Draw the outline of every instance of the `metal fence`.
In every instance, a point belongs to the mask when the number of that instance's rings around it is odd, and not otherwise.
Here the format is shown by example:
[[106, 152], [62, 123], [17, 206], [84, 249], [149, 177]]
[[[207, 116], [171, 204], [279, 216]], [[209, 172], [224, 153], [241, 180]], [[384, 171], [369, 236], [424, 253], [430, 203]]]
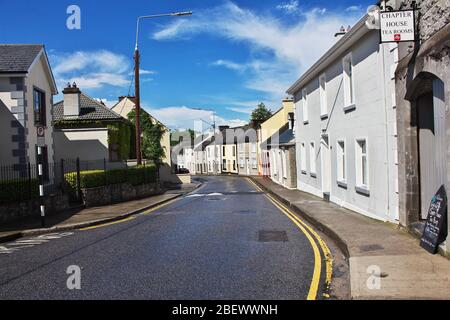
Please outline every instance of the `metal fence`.
[[[81, 161], [78, 159], [67, 159], [52, 163], [44, 164], [43, 168], [44, 188], [44, 194], [47, 196], [59, 193], [73, 192], [73, 188], [70, 188], [66, 183], [68, 179], [79, 179], [80, 172], [93, 170], [110, 171], [116, 169], [122, 169], [132, 167], [136, 165], [134, 161], [111, 162], [105, 159], [90, 161]], [[0, 204], [14, 202], [27, 201], [39, 198], [39, 190], [38, 165], [29, 163], [20, 165], [0, 165]], [[73, 198], [79, 198], [79, 195]], [[145, 165], [151, 164], [146, 162]]]

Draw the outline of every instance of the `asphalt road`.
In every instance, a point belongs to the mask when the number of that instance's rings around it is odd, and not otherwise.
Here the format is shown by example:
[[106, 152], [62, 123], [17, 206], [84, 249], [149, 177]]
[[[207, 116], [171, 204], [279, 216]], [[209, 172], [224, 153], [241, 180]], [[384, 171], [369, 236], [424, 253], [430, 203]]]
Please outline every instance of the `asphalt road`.
[[[111, 225], [87, 230], [77, 230], [72, 233], [55, 235], [54, 239], [42, 238], [20, 239], [23, 242], [0, 245], [13, 250], [9, 253], [0, 254], [0, 299], [239, 299], [305, 299], [310, 291], [315, 265], [314, 251], [305, 234], [270, 201], [242, 178], [222, 177], [203, 178], [204, 185], [196, 191], [156, 211], [138, 216], [134, 219]], [[81, 270], [81, 290], [68, 290], [67, 283], [69, 266], [79, 266]], [[322, 262], [319, 289], [317, 297], [321, 299], [326, 267]]]

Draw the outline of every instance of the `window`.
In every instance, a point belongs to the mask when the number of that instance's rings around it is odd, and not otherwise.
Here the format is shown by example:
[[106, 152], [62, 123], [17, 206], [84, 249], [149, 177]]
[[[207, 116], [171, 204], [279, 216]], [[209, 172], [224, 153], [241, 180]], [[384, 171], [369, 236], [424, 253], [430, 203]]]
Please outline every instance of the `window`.
[[300, 164], [302, 173], [306, 173], [306, 152], [305, 143], [301, 143], [300, 148]]
[[232, 148], [233, 152], [233, 157], [236, 156], [236, 146], [233, 146], [233, 150]]
[[303, 114], [303, 121], [306, 125], [308, 122], [308, 105], [307, 96], [307, 92], [306, 88], [302, 90], [302, 96], [303, 104], [302, 108]]
[[357, 139], [356, 142], [356, 178], [357, 186], [362, 187], [368, 190], [368, 166], [367, 147], [367, 143], [365, 139]]
[[257, 159], [256, 158], [252, 158], [252, 167], [253, 169], [257, 169], [258, 168]]
[[354, 107], [354, 82], [353, 65], [351, 55], [349, 55], [343, 59], [344, 82], [344, 103], [345, 103], [344, 107], [346, 108], [350, 107]]
[[283, 170], [283, 178], [286, 179], [287, 179], [287, 162], [286, 151], [282, 150], [284, 151], [281, 151], [282, 158]]
[[244, 168], [244, 158], [240, 158], [239, 163], [240, 161], [240, 168]]
[[35, 125], [39, 125], [44, 126], [46, 125], [46, 101], [45, 94], [44, 92], [34, 88], [33, 93], [33, 103], [34, 113]]
[[226, 154], [226, 153], [225, 150], [226, 152], [226, 148], [224, 145], [223, 148], [223, 156], [227, 155]]
[[233, 160], [233, 171], [236, 171], [236, 162], [237, 161]]
[[312, 142], [310, 144], [310, 172], [311, 176], [315, 176], [316, 174], [316, 169], [315, 152], [315, 144], [316, 143]]
[[251, 150], [252, 153], [256, 153], [257, 151], [257, 144], [256, 143], [252, 143]]
[[211, 150], [212, 149], [208, 148], [208, 157], [211, 157]]
[[223, 171], [227, 171], [226, 162], [225, 158], [223, 161], [222, 167]]
[[337, 142], [337, 176], [338, 182], [344, 183], [345, 185], [346, 181], [346, 159], [345, 146], [345, 142], [342, 140]]
[[321, 117], [324, 118], [328, 115], [327, 97], [326, 92], [326, 75], [324, 74], [319, 77], [319, 83], [320, 99], [320, 103]]

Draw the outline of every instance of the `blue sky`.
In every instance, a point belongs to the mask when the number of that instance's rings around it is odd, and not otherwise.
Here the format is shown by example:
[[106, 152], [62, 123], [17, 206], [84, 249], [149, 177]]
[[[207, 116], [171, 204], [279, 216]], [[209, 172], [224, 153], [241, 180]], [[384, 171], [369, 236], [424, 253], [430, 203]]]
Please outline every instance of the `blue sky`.
[[[261, 100], [273, 110], [278, 108], [287, 88], [335, 41], [333, 36], [340, 26], [354, 24], [374, 1], [351, 0], [334, 1], [318, 0], [257, 1], [179, 0], [126, 1], [85, 0], [67, 1], [63, 0], [38, 2], [0, 0], [1, 11], [21, 14], [4, 14], [0, 20], [0, 43], [41, 43], [45, 44], [60, 92], [67, 81], [77, 81], [82, 90], [94, 98], [104, 99], [108, 105], [113, 105], [119, 96], [128, 94], [132, 77], [136, 17], [140, 15], [192, 10], [194, 16], [182, 18], [166, 18], [144, 21], [141, 26], [140, 45], [142, 60], [141, 92], [143, 107], [172, 128], [184, 128], [193, 127], [193, 121], [200, 118], [210, 120], [211, 112], [194, 110], [196, 107], [216, 110], [219, 123], [238, 125], [248, 120], [251, 109]], [[67, 9], [70, 4], [77, 4], [81, 10], [81, 30], [70, 30], [66, 27]]]

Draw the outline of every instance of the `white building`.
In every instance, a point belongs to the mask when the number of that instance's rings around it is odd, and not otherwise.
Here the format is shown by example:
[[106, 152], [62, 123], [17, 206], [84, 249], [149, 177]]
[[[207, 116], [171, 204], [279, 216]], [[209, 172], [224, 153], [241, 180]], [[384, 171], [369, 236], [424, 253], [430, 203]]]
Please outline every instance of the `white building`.
[[394, 222], [398, 221], [397, 143], [394, 77], [397, 58], [396, 45], [380, 44], [379, 31], [368, 29], [365, 25], [365, 16], [291, 86], [288, 93], [294, 96], [296, 120], [297, 188], [333, 202], [367, 216], [381, 220]]

